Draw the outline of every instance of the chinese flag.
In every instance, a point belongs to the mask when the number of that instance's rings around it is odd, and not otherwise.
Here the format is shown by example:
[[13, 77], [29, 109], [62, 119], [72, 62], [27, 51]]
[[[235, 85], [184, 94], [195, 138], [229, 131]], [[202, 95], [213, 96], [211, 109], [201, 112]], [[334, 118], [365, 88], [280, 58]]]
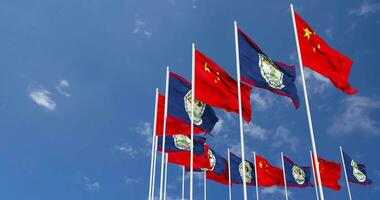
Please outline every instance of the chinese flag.
[[[196, 50], [195, 53], [195, 95], [196, 99], [201, 101], [211, 106], [218, 108], [223, 109], [229, 112], [239, 113], [238, 90], [236, 81], [232, 77], [213, 61], [201, 53], [200, 51]], [[248, 123], [251, 118], [251, 111], [250, 96], [251, 88], [245, 84], [241, 84], [242, 110], [243, 117]]]
[[275, 167], [274, 167], [265, 159], [261, 157], [256, 155], [256, 165], [258, 185], [259, 186], [269, 187], [274, 186], [284, 186], [284, 178], [282, 169]]
[[[186, 135], [190, 135], [191, 133], [191, 124], [187, 123], [172, 116], [168, 115], [167, 117], [166, 124], [166, 134], [164, 135], [174, 135], [180, 133]], [[161, 136], [163, 135], [163, 121], [164, 117], [165, 101], [165, 96], [159, 94], [157, 105], [157, 114], [156, 131], [156, 135]], [[195, 134], [205, 132], [205, 131], [195, 126], [194, 127], [194, 132]]]
[[[181, 152], [172, 152], [168, 153], [168, 162], [176, 164], [187, 167], [190, 167], [190, 158], [191, 154], [190, 151], [185, 151]], [[193, 168], [200, 169], [211, 169], [210, 160], [208, 156], [208, 151], [209, 147], [205, 145], [204, 148], [204, 152], [206, 152], [202, 155], [196, 155], [194, 154], [193, 164]]]
[[[340, 190], [341, 188], [341, 186], [339, 184], [339, 180], [341, 176], [341, 165], [338, 163], [337, 163], [323, 159], [319, 157], [318, 156], [318, 160], [321, 178], [322, 184], [322, 186], [327, 187], [333, 190]], [[318, 179], [316, 179], [317, 181], [318, 184]], [[314, 158], [313, 161], [314, 163]]]
[[331, 80], [335, 87], [350, 95], [354, 94], [358, 91], [351, 87], [348, 79], [350, 72], [352, 64], [352, 60], [341, 53], [330, 47], [322, 38], [318, 36], [310, 26], [295, 12], [295, 18], [300, 48], [301, 53], [302, 57], [303, 65], [322, 75]]

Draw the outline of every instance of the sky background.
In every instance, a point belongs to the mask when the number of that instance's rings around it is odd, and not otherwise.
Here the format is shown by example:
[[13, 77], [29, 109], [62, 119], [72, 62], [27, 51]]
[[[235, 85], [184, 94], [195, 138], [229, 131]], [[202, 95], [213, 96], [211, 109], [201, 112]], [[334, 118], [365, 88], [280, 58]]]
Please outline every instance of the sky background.
[[[165, 66], [170, 65], [172, 71], [190, 79], [191, 53], [191, 43], [196, 41], [196, 47], [215, 61], [234, 77], [236, 77], [233, 26], [233, 21], [237, 20], [239, 25], [271, 58], [298, 66], [294, 36], [289, 6], [290, 1], [269, 0], [265, 1], [173, 0], [67, 0], [63, 1], [33, 0], [0, 0], [0, 199], [19, 200], [91, 200], [147, 199], [149, 183], [150, 154], [155, 88], [164, 91]], [[308, 70], [306, 74], [318, 152], [320, 156], [340, 163], [339, 144], [352, 158], [367, 164], [368, 176], [375, 182], [370, 188], [351, 184], [353, 199], [370, 200], [377, 199], [380, 194], [380, 162], [378, 154], [380, 141], [380, 123], [379, 69], [380, 1], [362, 0], [348, 1], [304, 0], [293, 2], [296, 10], [329, 44], [349, 57], [354, 61], [350, 78], [351, 85], [360, 91], [357, 95], [349, 96], [334, 88], [329, 81]], [[260, 89], [253, 89], [252, 100], [253, 113], [252, 124], [245, 124], [246, 156], [252, 160], [253, 150], [270, 161], [273, 165], [280, 166], [280, 151], [300, 165], [310, 165], [309, 149], [311, 148], [303, 96], [299, 79], [298, 87], [301, 104], [301, 109], [295, 110], [289, 100]], [[227, 157], [227, 146], [235, 153], [240, 153], [238, 121], [237, 115], [217, 110], [219, 122], [213, 132], [214, 137], [208, 137], [207, 143], [223, 156]], [[168, 166], [168, 200], [178, 199], [180, 195], [181, 169], [173, 164]], [[208, 181], [208, 199], [228, 199], [228, 187]], [[298, 200], [315, 199], [314, 188], [301, 189], [290, 189], [290, 199]], [[283, 199], [283, 188], [260, 188], [261, 199]], [[348, 199], [345, 183], [342, 175], [340, 192], [324, 189], [326, 199]], [[195, 175], [195, 197], [200, 200], [203, 196], [201, 175]], [[242, 185], [233, 185], [233, 199], [242, 199]], [[249, 199], [254, 199], [255, 187], [249, 187]]]

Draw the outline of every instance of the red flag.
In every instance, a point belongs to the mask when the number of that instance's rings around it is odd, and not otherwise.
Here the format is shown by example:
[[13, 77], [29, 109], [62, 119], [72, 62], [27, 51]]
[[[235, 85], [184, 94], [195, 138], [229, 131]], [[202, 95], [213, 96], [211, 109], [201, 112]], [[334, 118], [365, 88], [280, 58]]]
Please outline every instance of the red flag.
[[274, 167], [265, 159], [261, 157], [256, 155], [256, 166], [258, 183], [259, 186], [269, 187], [272, 186], [284, 186], [284, 180], [283, 173], [282, 169], [275, 167]]
[[[239, 113], [238, 94], [237, 82], [226, 72], [223, 69], [210, 59], [201, 53], [200, 51], [196, 50], [195, 53], [195, 93], [196, 99], [201, 101], [211, 106], [218, 108], [223, 109], [229, 112]], [[251, 88], [245, 84], [241, 84], [242, 109], [243, 113], [243, 117], [248, 123], [251, 118], [251, 111], [250, 96]]]
[[[168, 162], [180, 165], [187, 167], [190, 167], [190, 158], [191, 154], [190, 151], [185, 151], [181, 152], [174, 152], [168, 153]], [[208, 152], [209, 148], [206, 144], [204, 147], [204, 149], [205, 153], [202, 155], [196, 155], [194, 154], [193, 164], [193, 168], [200, 169], [211, 169], [210, 160], [208, 156]]]
[[[175, 117], [171, 116], [170, 117], [168, 114], [166, 124], [167, 122], [166, 129], [166, 135], [174, 135], [180, 133], [186, 135], [190, 135], [191, 129], [191, 124], [187, 123], [182, 120], [176, 119]], [[156, 135], [161, 136], [163, 135], [163, 122], [164, 116], [165, 100], [165, 96], [159, 94], [158, 100], [157, 113], [156, 131]], [[205, 132], [205, 131], [195, 126], [194, 127], [194, 134]]]
[[358, 91], [351, 87], [348, 79], [352, 64], [352, 60], [341, 53], [330, 47], [322, 38], [318, 36], [310, 26], [295, 12], [295, 18], [297, 30], [300, 49], [302, 56], [303, 65], [317, 72], [322, 75], [331, 80], [334, 85], [339, 89], [348, 94], [354, 94]]
[[[341, 176], [341, 164], [326, 160], [319, 157], [318, 156], [318, 160], [319, 166], [321, 179], [322, 183], [322, 186], [327, 187], [333, 190], [340, 190], [341, 188], [341, 186], [339, 184], [339, 180]], [[318, 179], [316, 179], [318, 185]], [[314, 158], [313, 161], [314, 163]]]
[[226, 174], [222, 174], [220, 175], [212, 171], [207, 171], [206, 174], [206, 178], [210, 180], [212, 180], [216, 182], [221, 184], [228, 185], [229, 183], [228, 174], [228, 170]]

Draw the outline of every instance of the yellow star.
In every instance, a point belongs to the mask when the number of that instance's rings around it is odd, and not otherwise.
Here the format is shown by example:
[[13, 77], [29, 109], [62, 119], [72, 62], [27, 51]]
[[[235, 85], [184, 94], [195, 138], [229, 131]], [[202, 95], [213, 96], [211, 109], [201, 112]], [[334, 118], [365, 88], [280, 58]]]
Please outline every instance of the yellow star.
[[263, 166], [262, 162], [260, 160], [259, 165], [259, 167], [262, 168]]
[[321, 45], [319, 43], [317, 47], [319, 50], [321, 47]]
[[310, 39], [310, 35], [313, 33], [311, 32], [310, 31], [308, 28], [304, 28], [304, 33], [305, 31], [304, 36], [305, 37], [309, 40]]
[[207, 61], [204, 66], [204, 71], [211, 73], [210, 69], [206, 66], [208, 66]]

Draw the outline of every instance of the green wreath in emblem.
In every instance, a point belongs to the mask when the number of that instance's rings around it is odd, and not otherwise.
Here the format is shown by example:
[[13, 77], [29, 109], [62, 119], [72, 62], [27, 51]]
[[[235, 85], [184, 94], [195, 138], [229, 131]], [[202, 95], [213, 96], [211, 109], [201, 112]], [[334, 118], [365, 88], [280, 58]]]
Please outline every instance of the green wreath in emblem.
[[[252, 169], [249, 163], [250, 162], [245, 161], [239, 164], [239, 170], [240, 176], [243, 178], [241, 179], [247, 183], [250, 183], [252, 180]], [[245, 170], [245, 177], [243, 177], [243, 170]]]
[[273, 88], [277, 89], [281, 89], [285, 87], [285, 86], [283, 83], [283, 72], [280, 71], [270, 58], [269, 59], [266, 55], [262, 54], [259, 53], [259, 63], [260, 71], [262, 76], [269, 85], [270, 86]]
[[179, 134], [180, 135], [173, 135], [174, 143], [177, 148], [182, 150], [186, 150], [190, 151], [191, 149], [191, 140], [188, 136]]
[[353, 174], [358, 181], [361, 182], [365, 182], [366, 178], [366, 175], [362, 172], [359, 170], [358, 165], [354, 160], [351, 161], [351, 165], [353, 168]]
[[297, 183], [297, 184], [301, 185], [304, 184], [305, 180], [305, 173], [303, 169], [301, 167], [294, 165], [292, 169], [292, 174], [294, 179]]
[[[202, 116], [207, 105], [202, 102], [194, 99], [194, 124], [199, 125], [201, 125], [203, 121], [202, 120]], [[188, 114], [189, 118], [191, 119], [192, 112], [191, 108], [192, 102], [192, 90], [190, 90], [184, 97], [184, 99], [185, 109]]]

